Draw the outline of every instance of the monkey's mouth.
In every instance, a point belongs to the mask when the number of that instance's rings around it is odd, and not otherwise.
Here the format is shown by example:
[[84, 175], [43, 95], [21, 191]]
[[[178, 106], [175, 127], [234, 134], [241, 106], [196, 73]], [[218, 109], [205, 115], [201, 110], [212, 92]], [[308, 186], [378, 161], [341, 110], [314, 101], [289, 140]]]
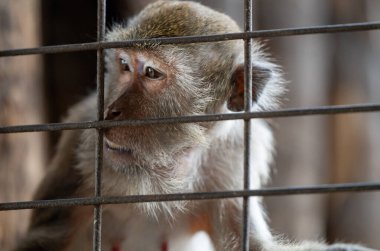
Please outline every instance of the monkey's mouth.
[[127, 147], [123, 146], [121, 146], [111, 141], [106, 138], [104, 138], [105, 142], [106, 149], [109, 151], [111, 151], [121, 153], [128, 155], [132, 155], [133, 154], [133, 150]]

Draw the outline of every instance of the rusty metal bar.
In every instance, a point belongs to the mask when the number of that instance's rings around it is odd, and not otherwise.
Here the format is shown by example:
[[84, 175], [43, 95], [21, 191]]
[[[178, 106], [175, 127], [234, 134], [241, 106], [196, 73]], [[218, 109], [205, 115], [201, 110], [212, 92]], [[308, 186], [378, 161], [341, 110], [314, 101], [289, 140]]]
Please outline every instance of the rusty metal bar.
[[234, 198], [246, 196], [287, 196], [294, 195], [317, 194], [348, 192], [380, 192], [380, 182], [358, 182], [356, 183], [324, 184], [309, 186], [301, 186], [279, 187], [268, 188], [253, 190], [220, 191], [214, 192], [192, 193], [165, 194], [155, 195], [142, 195], [124, 196], [102, 197], [77, 198], [67, 199], [46, 200], [36, 201], [25, 201], [0, 203], [0, 211], [19, 210], [41, 208], [64, 207], [96, 205], [114, 204], [137, 203], [174, 201], [191, 200], [200, 200], [223, 199]]
[[230, 120], [243, 119], [270, 118], [292, 117], [324, 115], [335, 115], [351, 113], [376, 112], [380, 111], [380, 103], [375, 103], [373, 104], [339, 105], [331, 106], [325, 106], [306, 108], [294, 108], [282, 109], [274, 111], [239, 113], [218, 114], [206, 115], [186, 116], [162, 118], [150, 118], [138, 120], [106, 121], [93, 121], [69, 123], [57, 123], [43, 124], [27, 125], [5, 126], [0, 126], [0, 134], [11, 133], [38, 132], [85, 129], [98, 128], [109, 128], [119, 126], [137, 126], [153, 124], [160, 124], [164, 123], [168, 124], [175, 123], [182, 123], [205, 122]]
[[263, 38], [289, 36], [332, 33], [349, 32], [375, 30], [380, 29], [380, 21], [374, 22], [352, 23], [344, 24], [328, 25], [307, 27], [274, 29], [257, 31], [214, 35], [200, 36], [173, 37], [167, 38], [142, 39], [116, 42], [96, 42], [47, 46], [32, 48], [17, 49], [0, 51], [0, 57], [4, 57], [26, 55], [41, 54], [64, 53], [80, 51], [97, 50], [101, 48], [105, 49], [110, 48], [121, 48], [132, 47], [141, 44], [147, 44], [151, 43], [156, 44], [184, 44], [193, 43], [212, 42], [232, 40], [255, 38]]
[[[244, 99], [245, 113], [251, 112], [252, 108], [252, 82], [253, 78], [252, 69], [252, 51], [253, 41], [250, 37], [244, 40]], [[250, 169], [252, 165], [251, 160], [251, 120], [248, 118], [244, 120], [244, 167], [243, 178], [244, 190], [250, 190]], [[250, 209], [249, 196], [243, 196], [242, 221], [242, 226], [241, 251], [249, 251], [250, 218]], [[244, 31], [247, 33], [253, 31], [253, 0], [245, 0], [244, 5], [245, 18], [244, 19]]]
[[[97, 51], [97, 119], [99, 121], [103, 121], [104, 107], [104, 66], [105, 62], [104, 49], [99, 47]], [[103, 128], [97, 128], [96, 149], [95, 174], [95, 198], [100, 198], [102, 194], [101, 189], [102, 180], [103, 158]], [[93, 240], [93, 251], [101, 251], [102, 223], [102, 205], [94, 205]], [[97, 21], [97, 42], [103, 42], [105, 37], [106, 7], [106, 0], [98, 0]]]

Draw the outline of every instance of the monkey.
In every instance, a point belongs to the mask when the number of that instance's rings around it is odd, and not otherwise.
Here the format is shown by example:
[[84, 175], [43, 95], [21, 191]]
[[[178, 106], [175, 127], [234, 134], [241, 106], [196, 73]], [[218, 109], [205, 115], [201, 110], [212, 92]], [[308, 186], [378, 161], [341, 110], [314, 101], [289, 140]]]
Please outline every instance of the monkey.
[[[212, 43], [170, 44], [141, 43], [133, 47], [106, 49], [105, 97], [104, 114], [106, 120], [115, 121], [122, 120], [171, 117], [240, 112], [244, 110], [244, 57], [243, 40], [233, 40]], [[114, 196], [182, 193], [232, 190], [243, 189], [244, 120], [229, 120], [227, 121], [130, 125], [103, 129], [103, 143], [102, 196]], [[243, 203], [241, 198], [230, 198], [219, 200], [158, 202], [102, 205], [102, 251], [144, 250], [149, 251], [203, 250], [204, 241], [191, 239], [194, 233], [201, 230], [207, 233], [216, 251], [241, 251], [242, 239], [241, 232]], [[239, 26], [228, 16], [192, 1], [169, 1], [161, 0], [146, 6], [140, 13], [125, 24], [114, 25], [107, 33], [106, 40], [110, 42], [165, 37], [209, 35], [240, 32]], [[35, 200], [87, 197], [93, 196], [94, 186], [95, 146], [96, 129], [64, 131], [47, 173], [36, 193]], [[29, 229], [15, 251], [66, 251], [91, 250], [93, 206], [34, 209]], [[320, 242], [290, 243], [273, 235], [267, 223], [260, 198], [252, 196], [249, 200], [249, 251], [369, 251], [373, 249], [351, 244], [327, 244]], [[259, 42], [253, 41], [252, 64], [253, 111], [271, 110], [279, 107], [279, 100], [285, 89], [281, 70], [263, 50]], [[250, 189], [259, 189], [268, 181], [274, 150], [274, 138], [267, 122], [262, 119], [252, 119], [251, 126], [255, 133], [251, 139], [251, 151], [250, 160], [253, 165], [250, 175]], [[71, 109], [65, 121], [96, 121], [96, 96], [94, 92]]]

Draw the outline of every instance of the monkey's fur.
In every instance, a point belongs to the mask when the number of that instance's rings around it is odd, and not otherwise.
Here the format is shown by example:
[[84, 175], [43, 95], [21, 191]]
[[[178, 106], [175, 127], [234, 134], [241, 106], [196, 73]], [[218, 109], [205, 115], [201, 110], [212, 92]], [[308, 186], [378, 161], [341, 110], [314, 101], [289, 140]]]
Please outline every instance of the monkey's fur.
[[[229, 41], [225, 42], [178, 45], [161, 45], [143, 44], [133, 48], [107, 50], [105, 113], [106, 119], [115, 120], [222, 113], [243, 110], [243, 41]], [[243, 121], [238, 121], [130, 126], [108, 129], [104, 133], [104, 161], [102, 191], [103, 196], [153, 194], [234, 190], [243, 188]], [[103, 206], [103, 231], [102, 236], [103, 250], [170, 251], [185, 250], [192, 232], [203, 229], [208, 232], [217, 251], [236, 251], [241, 249], [242, 198], [204, 201], [145, 203]], [[119, 41], [133, 39], [230, 33], [240, 31], [236, 23], [227, 16], [194, 2], [158, 1], [148, 6], [126, 25], [114, 26], [107, 34], [107, 41]], [[94, 187], [95, 145], [96, 132], [92, 130], [64, 132], [49, 170], [34, 199], [50, 199], [92, 196]], [[92, 213], [93, 207], [34, 209], [29, 231], [16, 251], [56, 251], [91, 250]], [[272, 236], [266, 222], [259, 198], [253, 196], [250, 200], [250, 250], [296, 251], [351, 250], [361, 251], [370, 250], [359, 246], [339, 244], [329, 246], [322, 243], [311, 243], [289, 244], [278, 240]], [[253, 65], [254, 111], [277, 107], [277, 98], [283, 91], [283, 82], [280, 71], [260, 50], [260, 45], [255, 43], [253, 47]], [[269, 178], [269, 166], [272, 161], [273, 137], [265, 121], [256, 119], [251, 122], [253, 130], [251, 162], [251, 188], [260, 188]], [[96, 119], [96, 95], [92, 95], [71, 109], [67, 121], [87, 121]]]

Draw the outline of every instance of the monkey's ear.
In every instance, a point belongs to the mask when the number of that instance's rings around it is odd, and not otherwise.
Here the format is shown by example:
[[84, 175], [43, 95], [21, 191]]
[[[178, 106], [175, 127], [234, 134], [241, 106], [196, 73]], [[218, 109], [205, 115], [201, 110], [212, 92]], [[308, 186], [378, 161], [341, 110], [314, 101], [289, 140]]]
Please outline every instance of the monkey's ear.
[[[227, 104], [228, 109], [232, 111], [244, 111], [244, 65], [239, 65], [234, 72], [231, 79], [232, 91]], [[252, 68], [252, 77], [253, 81], [252, 86], [252, 94], [253, 102], [257, 102], [264, 89], [265, 86], [269, 81], [272, 77], [272, 70], [269, 68], [265, 68], [260, 66], [254, 65]]]

